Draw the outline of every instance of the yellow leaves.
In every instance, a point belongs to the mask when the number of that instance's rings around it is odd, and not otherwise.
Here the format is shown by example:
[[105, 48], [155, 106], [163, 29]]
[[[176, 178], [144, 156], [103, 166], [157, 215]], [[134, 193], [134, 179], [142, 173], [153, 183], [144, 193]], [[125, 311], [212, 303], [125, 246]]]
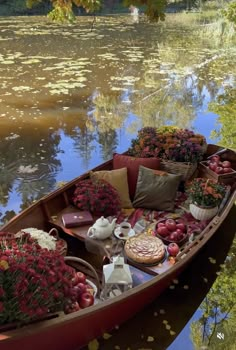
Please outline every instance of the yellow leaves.
[[93, 339], [93, 340], [89, 342], [88, 346], [88, 350], [98, 350], [99, 348], [99, 341], [98, 343], [97, 339]]
[[211, 264], [216, 264], [216, 260], [214, 258], [210, 257], [208, 259]]
[[108, 333], [104, 333], [103, 336], [103, 337], [105, 340], [109, 339], [112, 335]]
[[150, 336], [147, 337], [147, 342], [153, 342], [154, 341], [154, 337]]

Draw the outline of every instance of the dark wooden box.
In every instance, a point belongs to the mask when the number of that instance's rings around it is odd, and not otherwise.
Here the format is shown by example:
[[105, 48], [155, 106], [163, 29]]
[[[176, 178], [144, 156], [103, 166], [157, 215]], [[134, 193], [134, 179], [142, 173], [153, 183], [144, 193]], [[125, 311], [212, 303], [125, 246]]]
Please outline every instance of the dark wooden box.
[[224, 174], [218, 174], [213, 171], [210, 169], [209, 168], [207, 164], [207, 161], [201, 161], [199, 165], [199, 177], [204, 176], [208, 178], [216, 181], [220, 183], [223, 183], [227, 185], [232, 185], [236, 180], [236, 172], [233, 168], [233, 172]]

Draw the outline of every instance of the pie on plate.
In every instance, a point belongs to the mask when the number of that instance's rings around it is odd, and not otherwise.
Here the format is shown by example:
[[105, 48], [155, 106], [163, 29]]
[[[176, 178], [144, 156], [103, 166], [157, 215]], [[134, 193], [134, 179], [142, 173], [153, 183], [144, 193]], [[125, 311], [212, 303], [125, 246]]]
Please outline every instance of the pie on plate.
[[143, 264], [149, 264], [147, 265], [157, 264], [165, 258], [165, 247], [161, 239], [154, 236], [148, 235], [142, 232], [141, 234], [131, 237], [126, 241], [124, 249], [127, 256], [129, 258], [135, 262]]

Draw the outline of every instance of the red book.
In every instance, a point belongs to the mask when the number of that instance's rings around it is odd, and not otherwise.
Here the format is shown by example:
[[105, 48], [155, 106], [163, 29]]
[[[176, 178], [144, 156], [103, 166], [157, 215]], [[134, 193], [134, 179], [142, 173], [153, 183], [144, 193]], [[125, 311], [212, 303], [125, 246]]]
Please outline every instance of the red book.
[[62, 216], [62, 220], [63, 224], [66, 228], [70, 228], [73, 227], [86, 225], [90, 224], [94, 222], [93, 218], [90, 212], [88, 211], [78, 211], [76, 212], [63, 214]]

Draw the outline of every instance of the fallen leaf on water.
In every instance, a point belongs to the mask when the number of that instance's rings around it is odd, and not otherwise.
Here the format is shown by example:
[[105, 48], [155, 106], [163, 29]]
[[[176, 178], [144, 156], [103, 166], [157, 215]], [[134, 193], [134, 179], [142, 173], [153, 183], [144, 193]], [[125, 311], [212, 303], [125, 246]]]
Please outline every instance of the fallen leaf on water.
[[167, 320], [163, 320], [162, 324], [163, 323], [164, 324], [168, 324], [168, 321]]
[[115, 350], [119, 350], [120, 348], [120, 346], [119, 345], [115, 345]]
[[175, 289], [175, 286], [173, 285], [171, 285], [170, 284], [169, 289], [173, 289], [171, 290]]
[[172, 329], [171, 328], [171, 326], [167, 324], [166, 324], [165, 328], [168, 330]]
[[104, 333], [103, 336], [103, 337], [105, 340], [109, 339], [112, 335], [108, 333]]
[[155, 318], [156, 317], [158, 316], [158, 312], [154, 312], [153, 314]]
[[159, 313], [160, 311], [160, 314], [165, 314], [165, 310], [164, 309], [160, 309]]
[[183, 288], [183, 289], [188, 290], [189, 288], [189, 286], [188, 285], [184, 285]]
[[97, 339], [93, 339], [95, 340], [90, 341], [88, 345], [88, 350], [98, 350], [99, 348], [99, 341], [98, 343]]
[[171, 330], [170, 331], [170, 335], [175, 335], [177, 333]]
[[175, 284], [178, 284], [179, 283], [178, 279], [173, 279], [173, 281], [171, 281]]
[[154, 337], [150, 336], [148, 336], [147, 341], [148, 342], [153, 342], [154, 341]]
[[216, 260], [214, 258], [210, 257], [208, 258], [210, 262], [210, 263], [215, 264], [216, 264]]

